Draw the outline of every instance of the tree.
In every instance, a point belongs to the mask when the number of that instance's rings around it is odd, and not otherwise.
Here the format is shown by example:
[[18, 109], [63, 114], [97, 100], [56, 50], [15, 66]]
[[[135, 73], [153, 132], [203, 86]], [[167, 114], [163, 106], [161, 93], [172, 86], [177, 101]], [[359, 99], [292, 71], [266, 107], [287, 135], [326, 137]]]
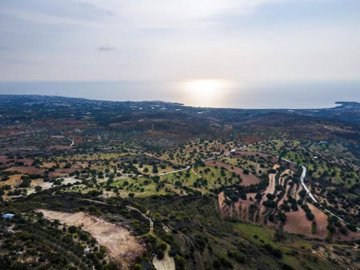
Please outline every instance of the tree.
[[19, 187], [26, 188], [30, 187], [31, 181], [31, 179], [27, 177], [23, 179], [21, 185], [20, 183]]
[[159, 172], [157, 166], [155, 165], [153, 165], [152, 172], [153, 173], [155, 174]]
[[156, 255], [159, 260], [163, 260], [165, 255], [163, 250], [159, 248], [156, 252]]
[[73, 226], [71, 226], [68, 228], [68, 232], [72, 234], [76, 233], [78, 231], [77, 227]]
[[306, 212], [306, 216], [308, 220], [313, 221], [315, 217], [312, 213], [313, 212]]
[[135, 264], [133, 268], [135, 270], [142, 270], [143, 268], [141, 264]]

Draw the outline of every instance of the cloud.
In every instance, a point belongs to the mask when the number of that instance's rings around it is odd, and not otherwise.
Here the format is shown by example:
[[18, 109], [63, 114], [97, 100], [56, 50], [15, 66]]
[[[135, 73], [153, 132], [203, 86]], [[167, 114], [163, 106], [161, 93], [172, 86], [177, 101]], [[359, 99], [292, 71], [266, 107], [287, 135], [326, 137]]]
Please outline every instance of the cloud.
[[132, 28], [185, 28], [213, 17], [235, 11], [239, 15], [244, 15], [253, 12], [257, 8], [263, 5], [276, 2], [293, 1], [296, 0], [190, 0], [134, 0], [130, 1], [126, 0], [69, 0], [65, 1], [31, 0], [18, 1], [14, 0], [4, 0], [3, 8], [0, 12], [1, 14], [39, 23], [48, 24], [66, 24], [88, 26], [112, 26], [119, 27], [124, 26]]
[[5, 18], [15, 18], [19, 20], [31, 22], [39, 24], [58, 25], [74, 25], [94, 27], [99, 26], [102, 19], [112, 16], [113, 14], [112, 10], [105, 9], [100, 6], [95, 6], [85, 1], [72, 0], [64, 1], [33, 0], [26, 0], [22, 1], [14, 0], [3, 0], [0, 15]]
[[114, 12], [112, 18], [116, 22], [126, 23], [129, 27], [140, 28], [184, 28], [190, 26], [194, 27], [196, 23], [200, 23], [218, 15], [236, 11], [236, 14], [243, 15], [253, 12], [257, 8], [263, 5], [271, 3], [289, 1], [295, 1], [293, 0], [205, 0], [151, 0], [137, 0], [129, 1], [109, 0], [105, 1], [97, 0], [86, 0], [87, 3], [94, 7], [101, 8]]
[[356, 13], [359, 0], [349, 0], [349, 5], [343, 5], [343, 0], [140, 0], [51, 0], [1, 0], [0, 19], [0, 34], [3, 44], [12, 47], [8, 51], [0, 46], [0, 80], [19, 79], [93, 80], [160, 80], [175, 81], [191, 78], [208, 78], [238, 80], [243, 84], [257, 82], [261, 80], [275, 81], [315, 79], [348, 79], [359, 78], [360, 62], [359, 54], [360, 38], [355, 34], [359, 26], [359, 18]]
[[112, 51], [116, 49], [116, 47], [108, 46], [102, 46], [98, 48], [99, 51], [104, 52]]

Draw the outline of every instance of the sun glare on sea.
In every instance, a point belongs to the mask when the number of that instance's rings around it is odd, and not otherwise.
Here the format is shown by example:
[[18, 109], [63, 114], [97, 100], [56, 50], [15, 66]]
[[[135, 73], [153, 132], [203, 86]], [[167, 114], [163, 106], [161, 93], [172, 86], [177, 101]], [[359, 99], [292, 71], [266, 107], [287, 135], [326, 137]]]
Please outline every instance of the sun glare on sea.
[[197, 79], [193, 80], [189, 80], [182, 83], [181, 87], [185, 95], [183, 99], [185, 104], [187, 105], [205, 107], [219, 107], [223, 106], [224, 99], [227, 95], [227, 90], [229, 86], [229, 82], [224, 80], [214, 79]]

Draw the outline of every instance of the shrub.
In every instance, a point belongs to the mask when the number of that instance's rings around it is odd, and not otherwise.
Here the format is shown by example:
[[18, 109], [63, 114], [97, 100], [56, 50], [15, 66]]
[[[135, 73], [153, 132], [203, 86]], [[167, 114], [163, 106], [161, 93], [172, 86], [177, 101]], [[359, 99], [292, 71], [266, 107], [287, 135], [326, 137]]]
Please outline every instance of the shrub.
[[306, 212], [306, 216], [308, 220], [313, 221], [315, 217], [311, 212]]
[[163, 250], [162, 249], [158, 249], [156, 252], [156, 255], [159, 260], [165, 259], [164, 258], [165, 255]]
[[73, 226], [71, 226], [68, 228], [68, 232], [72, 234], [76, 233], [78, 231], [77, 227]]
[[245, 263], [245, 256], [242, 254], [236, 251], [228, 251], [228, 255], [229, 257], [234, 259], [239, 263]]
[[346, 228], [353, 232], [357, 232], [357, 229], [355, 225], [353, 224], [349, 224], [345, 227], [348, 227]]
[[278, 259], [281, 259], [282, 258], [282, 254], [281, 250], [274, 248], [269, 244], [266, 244], [265, 243], [264, 248], [269, 251], [271, 255]]
[[141, 264], [135, 264], [133, 268], [135, 270], [142, 270], [143, 268]]
[[181, 270], [185, 269], [185, 260], [184, 258], [180, 256], [176, 256], [175, 259], [176, 268], [177, 270]]

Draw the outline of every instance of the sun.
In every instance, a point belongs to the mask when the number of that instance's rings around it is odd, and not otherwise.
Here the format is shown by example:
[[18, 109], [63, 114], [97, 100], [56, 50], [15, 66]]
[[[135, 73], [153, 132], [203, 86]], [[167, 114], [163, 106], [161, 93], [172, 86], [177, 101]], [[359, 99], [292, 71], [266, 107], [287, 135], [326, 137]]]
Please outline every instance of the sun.
[[213, 80], [207, 79], [209, 80], [192, 80], [185, 83], [185, 89], [191, 94], [196, 95], [200, 97], [204, 97], [205, 95], [209, 96], [213, 96], [217, 94], [217, 92], [221, 89], [222, 85], [221, 81], [217, 80]]
[[226, 94], [226, 90], [229, 84], [226, 81], [217, 79], [195, 79], [193, 80], [189, 80], [184, 82], [182, 86], [185, 96], [185, 103], [191, 105], [204, 107], [208, 107], [213, 106], [218, 107], [222, 105], [221, 101]]

